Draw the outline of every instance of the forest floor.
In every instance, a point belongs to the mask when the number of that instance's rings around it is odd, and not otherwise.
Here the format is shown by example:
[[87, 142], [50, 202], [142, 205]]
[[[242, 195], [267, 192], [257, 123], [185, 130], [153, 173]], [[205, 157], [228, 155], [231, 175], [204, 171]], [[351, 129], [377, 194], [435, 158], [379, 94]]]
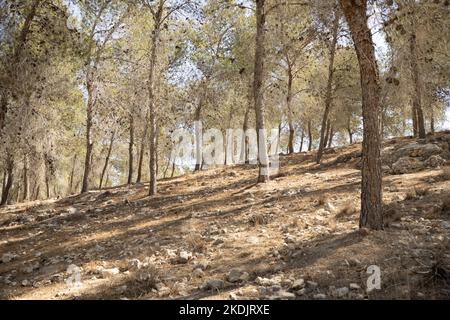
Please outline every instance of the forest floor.
[[[323, 165], [315, 165], [313, 152], [281, 156], [280, 173], [267, 184], [256, 184], [257, 167], [230, 166], [160, 181], [158, 196], [149, 199], [147, 185], [125, 186], [58, 199], [13, 205], [0, 209], [0, 298], [7, 299], [362, 299], [448, 299], [450, 295], [450, 179], [449, 166], [400, 175], [384, 175], [383, 182], [386, 226], [384, 230], [372, 231], [358, 228], [360, 183], [359, 158], [341, 156], [356, 154], [362, 145], [355, 144], [326, 151]], [[381, 288], [367, 292], [370, 265], [377, 265], [381, 271]], [[385, 143], [390, 144], [414, 140], [409, 138], [399, 138]]]

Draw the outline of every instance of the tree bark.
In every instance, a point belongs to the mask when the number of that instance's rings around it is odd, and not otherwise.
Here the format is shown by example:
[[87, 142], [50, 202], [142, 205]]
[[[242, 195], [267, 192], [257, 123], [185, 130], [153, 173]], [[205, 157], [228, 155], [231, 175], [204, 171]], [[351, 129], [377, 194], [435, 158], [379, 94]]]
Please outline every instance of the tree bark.
[[411, 69], [414, 86], [413, 104], [413, 108], [416, 114], [415, 115], [417, 123], [417, 131], [419, 138], [424, 139], [426, 135], [424, 120], [424, 116], [422, 106], [422, 81], [418, 61], [417, 45], [416, 40], [416, 36], [414, 32], [410, 37], [410, 42], [411, 64]]
[[256, 127], [258, 143], [258, 152], [259, 168], [258, 183], [269, 181], [269, 162], [266, 138], [264, 117], [263, 94], [264, 62], [265, 52], [265, 7], [264, 9], [265, 0], [256, 0], [256, 21], [255, 54], [254, 84], [253, 87], [255, 104], [256, 122]]
[[333, 126], [330, 127], [330, 131], [329, 135], [327, 148], [331, 148], [332, 146], [334, 136], [335, 132], [334, 131]]
[[305, 133], [304, 134], [304, 130], [302, 127], [301, 134], [300, 147], [299, 152], [302, 152], [303, 148], [304, 141], [304, 137]]
[[133, 155], [134, 135], [134, 119], [133, 114], [130, 114], [130, 124], [129, 132], [130, 136], [129, 136], [128, 165], [128, 179], [127, 184], [132, 184], [133, 170], [133, 160], [134, 162]]
[[246, 133], [249, 128], [249, 118], [250, 112], [252, 108], [253, 103], [252, 94], [252, 87], [250, 84], [249, 87], [247, 98], [248, 102], [246, 111], [244, 116], [243, 127], [243, 133], [241, 151], [241, 161], [245, 163], [245, 164], [249, 164], [249, 143], [248, 138], [246, 135]]
[[115, 131], [113, 131], [111, 136], [109, 145], [106, 158], [105, 157], [105, 162], [102, 171], [99, 184], [99, 189], [101, 190], [103, 185], [103, 181], [105, 173], [106, 173], [110, 158], [112, 151], [113, 145], [115, 138]]
[[87, 104], [86, 115], [86, 150], [84, 166], [84, 172], [83, 176], [81, 193], [86, 193], [89, 189], [89, 178], [91, 166], [91, 159], [93, 147], [93, 143], [91, 139], [91, 135], [93, 115], [93, 110], [95, 102], [94, 95], [94, 88], [93, 71], [88, 70], [86, 77], [86, 81], [88, 98]]
[[141, 142], [140, 151], [139, 155], [138, 168], [138, 172], [137, 176], [136, 183], [140, 183], [142, 179], [143, 157], [144, 159], [145, 149], [145, 144], [147, 137], [148, 127], [147, 120], [144, 127], [143, 137], [142, 135]]
[[76, 162], [77, 158], [77, 154], [75, 152], [73, 159], [71, 172], [69, 180], [69, 194], [72, 194], [73, 188], [74, 173], [75, 169]]
[[288, 116], [289, 133], [288, 148], [288, 153], [293, 155], [294, 151], [294, 147], [295, 129], [293, 124], [292, 103], [292, 90], [293, 78], [292, 67], [289, 59], [287, 56], [287, 66], [288, 64], [287, 73], [288, 79], [287, 88], [287, 92], [286, 101]]
[[307, 124], [308, 130], [308, 151], [311, 151], [312, 149], [312, 142], [313, 138], [312, 135], [311, 120], [309, 120]]
[[329, 115], [331, 107], [332, 101], [332, 90], [334, 70], [334, 65], [335, 55], [338, 37], [339, 26], [339, 22], [340, 16], [338, 8], [336, 6], [335, 11], [335, 15], [333, 25], [333, 36], [332, 41], [330, 45], [330, 56], [328, 70], [328, 77], [326, 90], [325, 103], [325, 108], [322, 120], [320, 135], [320, 139], [316, 162], [319, 164], [321, 161], [324, 149], [327, 145], [325, 139], [326, 130], [329, 123]]
[[148, 83], [149, 107], [150, 146], [149, 149], [149, 172], [150, 178], [149, 191], [149, 195], [153, 196], [157, 194], [157, 150], [156, 146], [157, 134], [157, 114], [154, 90], [154, 78], [158, 55], [157, 50], [160, 34], [161, 22], [164, 5], [164, 1], [159, 0], [157, 11], [153, 14], [154, 22], [154, 27], [151, 38], [151, 50]]
[[5, 124], [6, 116], [8, 108], [8, 98], [6, 92], [2, 92], [0, 99], [0, 137]]
[[374, 229], [383, 229], [382, 204], [382, 176], [380, 150], [381, 148], [380, 125], [380, 88], [377, 62], [375, 56], [371, 33], [367, 23], [368, 19], [366, 14], [367, 4], [367, 0], [340, 0], [341, 6], [346, 17], [351, 33], [357, 55], [360, 68], [362, 95], [363, 135], [362, 162], [361, 205], [360, 221], [359, 226]]
[[203, 130], [201, 122], [201, 113], [203, 101], [203, 93], [200, 93], [201, 95], [199, 103], [195, 111], [194, 119], [195, 149], [195, 154], [196, 162], [195, 166], [194, 171], [197, 172], [201, 170], [202, 158], [203, 157], [202, 152], [202, 144]]

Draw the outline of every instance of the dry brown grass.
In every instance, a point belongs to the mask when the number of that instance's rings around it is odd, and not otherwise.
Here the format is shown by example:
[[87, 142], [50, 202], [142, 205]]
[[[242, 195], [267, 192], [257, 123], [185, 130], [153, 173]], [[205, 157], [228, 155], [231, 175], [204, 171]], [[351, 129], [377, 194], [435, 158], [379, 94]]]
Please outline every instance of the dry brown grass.
[[153, 265], [149, 265], [136, 271], [130, 275], [128, 281], [131, 284], [128, 287], [126, 294], [134, 298], [138, 298], [150, 292], [156, 288], [157, 283], [159, 283], [161, 278], [161, 274], [160, 270]]
[[450, 168], [449, 166], [442, 168], [441, 176], [443, 180], [450, 180]]
[[345, 217], [350, 216], [357, 213], [358, 211], [358, 207], [353, 203], [354, 202], [348, 201], [341, 207], [335, 216], [338, 219]]
[[186, 236], [186, 242], [190, 250], [194, 252], [198, 252], [200, 253], [205, 251], [207, 246], [205, 241], [201, 236], [200, 234], [195, 233], [191, 233]]

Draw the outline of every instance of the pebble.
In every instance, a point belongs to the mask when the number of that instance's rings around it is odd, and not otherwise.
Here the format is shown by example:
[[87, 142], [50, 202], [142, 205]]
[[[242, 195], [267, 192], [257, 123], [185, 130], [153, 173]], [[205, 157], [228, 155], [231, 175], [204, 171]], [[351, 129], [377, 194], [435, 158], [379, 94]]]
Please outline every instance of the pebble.
[[225, 285], [225, 283], [223, 280], [217, 279], [210, 279], [201, 285], [200, 289], [207, 290], [216, 290], [223, 289]]
[[240, 281], [240, 277], [242, 276], [243, 272], [241, 270], [237, 269], [233, 269], [229, 272], [228, 277], [227, 277], [229, 282], [234, 283]]
[[183, 264], [188, 262], [191, 257], [192, 259], [192, 253], [190, 252], [185, 251], [181, 251], [179, 255], [178, 263], [179, 261], [179, 263], [183, 263]]
[[350, 287], [351, 290], [358, 290], [362, 288], [358, 285], [359, 284], [354, 283], [350, 283], [349, 287]]
[[305, 282], [304, 279], [298, 279], [296, 280], [295, 280], [292, 286], [292, 289], [299, 289], [304, 287], [305, 286]]
[[276, 298], [281, 299], [295, 299], [296, 295], [293, 293], [286, 291], [282, 290], [277, 293]]

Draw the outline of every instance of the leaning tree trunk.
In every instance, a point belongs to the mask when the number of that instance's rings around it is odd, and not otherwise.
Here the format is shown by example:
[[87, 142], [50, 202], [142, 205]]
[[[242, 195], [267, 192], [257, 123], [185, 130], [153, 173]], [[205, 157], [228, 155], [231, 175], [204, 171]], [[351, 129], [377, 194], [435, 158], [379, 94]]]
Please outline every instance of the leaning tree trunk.
[[367, 24], [368, 20], [366, 13], [367, 5], [367, 0], [340, 0], [341, 5], [347, 20], [355, 47], [360, 68], [360, 72], [362, 92], [363, 136], [362, 161], [361, 209], [359, 227], [368, 227], [372, 229], [383, 229], [382, 204], [382, 176], [380, 150], [381, 148], [380, 125], [380, 86], [377, 62], [375, 56], [371, 32]]
[[313, 139], [312, 134], [311, 121], [309, 120], [307, 124], [308, 130], [308, 151], [311, 151], [312, 149], [312, 145]]
[[128, 168], [128, 179], [127, 184], [131, 184], [132, 183], [133, 169], [133, 155], [134, 135], [134, 119], [133, 114], [130, 114], [130, 128], [129, 135], [130, 133], [129, 140], [129, 147]]
[[340, 16], [339, 12], [336, 7], [334, 20], [333, 25], [333, 37], [330, 48], [330, 56], [328, 70], [328, 77], [326, 90], [325, 103], [325, 108], [322, 120], [320, 135], [320, 139], [316, 162], [319, 164], [322, 158], [324, 149], [326, 148], [326, 144], [325, 137], [327, 126], [327, 122], [329, 125], [329, 115], [331, 107], [332, 101], [332, 90], [334, 70], [334, 65], [335, 55], [338, 37], [339, 23]]
[[109, 162], [112, 151], [114, 141], [115, 137], [115, 131], [113, 131], [111, 136], [109, 145], [103, 168], [101, 174], [99, 185], [99, 189], [101, 190], [103, 185], [103, 181]]
[[417, 131], [419, 138], [424, 139], [426, 135], [424, 120], [424, 116], [422, 106], [422, 81], [418, 61], [417, 45], [416, 40], [416, 36], [414, 32], [410, 38], [411, 67], [412, 75], [414, 86], [413, 105], [413, 109], [416, 113], [415, 115], [417, 123]]
[[264, 117], [263, 94], [264, 62], [265, 50], [265, 17], [264, 6], [265, 0], [256, 0], [256, 28], [255, 59], [254, 80], [254, 84], [253, 88], [255, 104], [256, 122], [256, 127], [258, 143], [258, 151], [259, 169], [258, 182], [265, 182], [269, 181], [269, 161], [267, 147], [265, 128]]

